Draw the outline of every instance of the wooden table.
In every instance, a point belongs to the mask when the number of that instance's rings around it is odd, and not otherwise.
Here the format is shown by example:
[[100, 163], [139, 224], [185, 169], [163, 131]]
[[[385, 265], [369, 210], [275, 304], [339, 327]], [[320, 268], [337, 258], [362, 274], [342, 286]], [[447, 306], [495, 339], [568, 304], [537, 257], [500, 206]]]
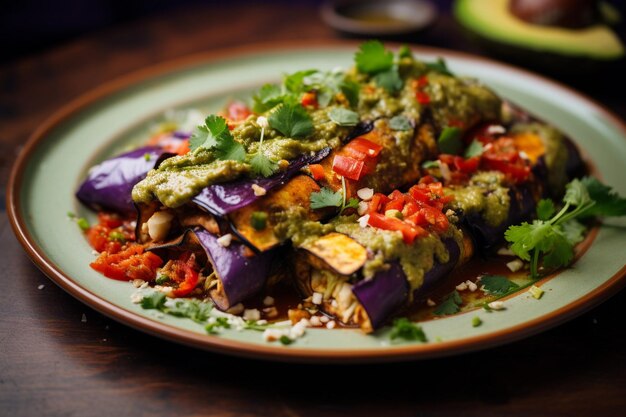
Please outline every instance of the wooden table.
[[[134, 331], [91, 310], [59, 289], [32, 265], [13, 235], [0, 199], [0, 245], [2, 293], [0, 305], [0, 416], [108, 416], [196, 415], [243, 416], [439, 415], [443, 416], [624, 415], [626, 408], [626, 328], [624, 321], [625, 291], [593, 310], [568, 323], [534, 337], [502, 347], [451, 358], [400, 364], [348, 366], [312, 366], [262, 362], [217, 355], [184, 347]], [[336, 34], [319, 20], [315, 3], [280, 2], [281, 8], [247, 2], [242, 6], [195, 6], [139, 20], [84, 37], [51, 50], [0, 66], [0, 183], [3, 199], [10, 165], [31, 132], [62, 104], [122, 74], [187, 54], [260, 41], [337, 38]], [[466, 42], [451, 19], [445, 16], [433, 29], [413, 40], [428, 44], [478, 52]], [[603, 78], [590, 89], [582, 83], [575, 85], [626, 117], [624, 97]], [[412, 382], [399, 383], [401, 375]]]

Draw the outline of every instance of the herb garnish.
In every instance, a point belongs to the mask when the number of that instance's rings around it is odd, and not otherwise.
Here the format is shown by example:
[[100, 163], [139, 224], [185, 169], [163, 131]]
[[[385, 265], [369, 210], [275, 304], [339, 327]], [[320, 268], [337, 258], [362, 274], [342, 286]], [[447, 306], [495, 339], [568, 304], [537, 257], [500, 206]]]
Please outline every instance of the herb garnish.
[[369, 74], [376, 74], [391, 69], [393, 65], [393, 54], [391, 51], [387, 51], [384, 46], [380, 41], [372, 40], [363, 43], [355, 55], [355, 62], [359, 72]]
[[491, 294], [496, 295], [504, 295], [510, 292], [519, 288], [519, 285], [511, 281], [504, 276], [500, 275], [483, 275], [480, 280], [483, 290]]
[[575, 219], [587, 217], [591, 215], [606, 216], [617, 216], [626, 215], [626, 199], [621, 198], [608, 187], [600, 183], [594, 178], [587, 177], [581, 180], [575, 179], [566, 185], [566, 191], [563, 201], [564, 205], [559, 212], [555, 214], [554, 204], [546, 201], [540, 201], [537, 208], [539, 219], [535, 220], [530, 224], [526, 222], [519, 225], [509, 227], [505, 233], [505, 237], [508, 242], [512, 243], [511, 248], [515, 254], [523, 260], [531, 262], [531, 277], [536, 279], [538, 275], [539, 261], [541, 256], [543, 265], [547, 268], [556, 268], [569, 265], [574, 255], [573, 246], [582, 240], [584, 227]]
[[461, 139], [461, 130], [457, 127], [445, 127], [439, 136], [438, 141], [438, 146], [441, 153], [457, 155], [461, 150], [463, 145]]
[[357, 113], [351, 110], [344, 108], [338, 107], [330, 110], [329, 112], [329, 116], [332, 121], [341, 126], [356, 126], [359, 121], [359, 117]]
[[428, 63], [426, 63], [426, 66], [429, 71], [432, 71], [440, 73], [445, 75], [452, 76], [454, 74], [450, 72], [444, 59], [440, 57], [438, 57], [436, 61]]
[[470, 158], [481, 155], [484, 151], [484, 147], [481, 142], [475, 139], [474, 139], [465, 151], [464, 156], [466, 158]]
[[342, 189], [335, 192], [325, 186], [318, 192], [311, 193], [310, 198], [311, 209], [319, 209], [329, 207], [340, 207], [340, 213], [349, 208], [358, 208], [358, 199], [354, 198], [346, 199], [346, 189], [345, 178], [342, 176]]
[[409, 341], [414, 341], [427, 342], [427, 338], [422, 328], [406, 318], [398, 318], [393, 321], [393, 325], [392, 330], [390, 334], [390, 339], [393, 340], [400, 338]]
[[412, 126], [410, 121], [406, 116], [402, 115], [398, 115], [393, 117], [389, 120], [389, 127], [394, 130], [401, 131], [407, 131], [413, 129], [413, 126]]
[[257, 121], [261, 127], [261, 133], [257, 151], [250, 160], [251, 170], [257, 176], [269, 177], [279, 169], [278, 163], [268, 158], [264, 153], [262, 148], [264, 139], [265, 129], [268, 125], [268, 120], [263, 117], [259, 117]]
[[144, 295], [140, 303], [142, 308], [147, 309], [155, 309], [167, 314], [178, 317], [187, 318], [199, 323], [204, 322], [208, 319], [213, 308], [212, 304], [194, 299], [182, 299], [166, 300], [166, 295], [160, 291], [155, 291], [147, 295]]
[[231, 326], [226, 317], [217, 317], [214, 322], [210, 323], [205, 326], [205, 330], [210, 334], [219, 334], [218, 330], [221, 329], [229, 329]]
[[226, 120], [222, 117], [214, 115], [209, 115], [205, 120], [205, 124], [198, 126], [189, 140], [189, 144], [191, 151], [197, 151], [200, 149], [212, 149], [216, 151], [216, 156], [221, 160], [232, 160], [241, 162], [245, 159], [246, 153], [245, 149], [242, 144], [236, 141], [230, 132]]
[[283, 103], [271, 113], [268, 119], [269, 124], [272, 128], [277, 130], [285, 136], [293, 138], [302, 138], [307, 136], [313, 132], [313, 123], [310, 116], [301, 104]]
[[458, 313], [460, 310], [460, 305], [462, 304], [462, 300], [458, 292], [459, 291], [454, 290], [443, 299], [442, 303], [438, 305], [433, 314], [438, 315], [452, 315]]

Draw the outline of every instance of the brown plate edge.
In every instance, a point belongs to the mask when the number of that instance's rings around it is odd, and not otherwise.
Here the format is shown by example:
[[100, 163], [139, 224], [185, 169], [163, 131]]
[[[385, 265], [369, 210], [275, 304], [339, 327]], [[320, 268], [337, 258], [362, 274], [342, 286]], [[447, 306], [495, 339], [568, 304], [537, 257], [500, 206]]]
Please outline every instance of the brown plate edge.
[[[221, 61], [257, 52], [308, 48], [312, 49], [342, 46], [354, 48], [358, 46], [358, 42], [327, 40], [323, 41], [292, 41], [254, 44], [186, 56], [133, 72], [109, 82], [79, 97], [60, 109], [49, 118], [31, 135], [12, 168], [7, 189], [7, 212], [13, 231], [31, 259], [40, 270], [71, 295], [103, 314], [123, 324], [158, 337], [190, 346], [221, 353], [251, 358], [292, 362], [327, 363], [355, 363], [397, 361], [433, 358], [484, 349], [512, 342], [546, 330], [584, 313], [616, 293], [626, 285], [626, 265], [603, 284], [590, 293], [550, 313], [527, 322], [495, 332], [454, 341], [371, 349], [305, 349], [270, 345], [266, 346], [224, 339], [217, 336], [204, 335], [177, 328], [146, 318], [114, 305], [95, 294], [83, 288], [62, 272], [43, 252], [31, 236], [22, 217], [19, 194], [24, 169], [32, 153], [51, 130], [85, 107], [137, 83], [178, 71], [185, 70], [214, 61]], [[564, 85], [528, 71], [485, 58], [459, 52], [430, 47], [412, 46], [413, 51], [477, 61], [541, 81], [575, 96], [594, 107], [617, 126], [626, 136], [626, 123], [596, 101]]]

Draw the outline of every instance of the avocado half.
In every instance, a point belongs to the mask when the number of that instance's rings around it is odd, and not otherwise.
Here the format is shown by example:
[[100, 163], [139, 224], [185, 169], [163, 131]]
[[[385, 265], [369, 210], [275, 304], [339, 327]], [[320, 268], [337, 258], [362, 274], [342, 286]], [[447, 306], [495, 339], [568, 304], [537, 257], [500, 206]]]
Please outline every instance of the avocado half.
[[500, 53], [510, 55], [515, 54], [519, 55], [521, 50], [559, 57], [573, 63], [580, 59], [607, 62], [619, 60], [624, 57], [625, 51], [623, 43], [610, 26], [603, 24], [597, 24], [581, 29], [571, 29], [562, 27], [537, 25], [526, 22], [513, 15], [508, 8], [508, 0], [456, 0], [454, 7], [454, 14], [457, 19], [467, 30], [485, 40]]

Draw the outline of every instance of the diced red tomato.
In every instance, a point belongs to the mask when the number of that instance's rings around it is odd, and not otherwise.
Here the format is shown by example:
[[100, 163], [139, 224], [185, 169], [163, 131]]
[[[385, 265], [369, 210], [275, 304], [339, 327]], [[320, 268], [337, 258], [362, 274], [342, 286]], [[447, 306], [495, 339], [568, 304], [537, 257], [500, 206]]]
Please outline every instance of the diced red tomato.
[[426, 105], [430, 103], [430, 96], [425, 92], [421, 91], [417, 91], [416, 96], [417, 101], [421, 104], [424, 105]]
[[116, 215], [111, 213], [99, 212], [98, 215], [98, 223], [103, 226], [111, 229], [119, 227], [123, 225], [123, 219]]
[[360, 160], [364, 160], [367, 158], [374, 158], [378, 156], [383, 148], [383, 146], [375, 143], [366, 139], [362, 137], [357, 137], [349, 142], [343, 149], [351, 156], [355, 158]]
[[233, 101], [228, 105], [227, 110], [227, 117], [230, 121], [235, 122], [240, 122], [248, 118], [252, 113], [252, 112], [247, 105], [241, 102], [237, 101]]
[[376, 213], [370, 213], [368, 223], [370, 226], [385, 230], [396, 231], [401, 231], [405, 243], [410, 244], [418, 237], [423, 237], [428, 235], [428, 232], [419, 226], [410, 224], [399, 219], [385, 216], [384, 214]]
[[485, 150], [482, 155], [481, 166], [486, 169], [495, 170], [502, 172], [511, 178], [517, 183], [525, 181], [530, 175], [531, 171], [530, 167], [526, 163], [520, 156], [513, 139], [505, 137], [501, 137], [485, 147]]
[[379, 193], [375, 193], [370, 201], [369, 206], [369, 213], [377, 212], [381, 207], [389, 201], [389, 198], [383, 194]]
[[317, 94], [314, 92], [308, 92], [304, 94], [301, 100], [301, 102], [302, 106], [307, 107], [312, 107], [317, 109], [319, 105], [317, 99]]
[[422, 75], [422, 76], [418, 78], [417, 83], [417, 87], [419, 88], [423, 88], [427, 86], [429, 81], [426, 75]]
[[339, 175], [357, 181], [361, 178], [364, 165], [364, 162], [351, 157], [348, 157], [340, 155], [336, 155], [333, 161], [332, 170]]
[[144, 252], [143, 246], [135, 244], [129, 246], [123, 251], [113, 254], [106, 252], [101, 253], [99, 257], [89, 265], [94, 269], [107, 277], [118, 280], [126, 280], [141, 279], [147, 281], [154, 280], [156, 273], [156, 269], [163, 264], [162, 259], [152, 252]]
[[312, 164], [308, 166], [312, 176], [315, 180], [319, 181], [325, 178], [325, 172], [323, 166], [319, 164]]
[[184, 253], [178, 260], [172, 261], [168, 270], [168, 277], [172, 280], [179, 283], [178, 288], [173, 291], [173, 295], [177, 297], [183, 297], [189, 295], [194, 290], [198, 283], [199, 279], [199, 275], [196, 270], [197, 266], [195, 262], [195, 258], [189, 253]]

